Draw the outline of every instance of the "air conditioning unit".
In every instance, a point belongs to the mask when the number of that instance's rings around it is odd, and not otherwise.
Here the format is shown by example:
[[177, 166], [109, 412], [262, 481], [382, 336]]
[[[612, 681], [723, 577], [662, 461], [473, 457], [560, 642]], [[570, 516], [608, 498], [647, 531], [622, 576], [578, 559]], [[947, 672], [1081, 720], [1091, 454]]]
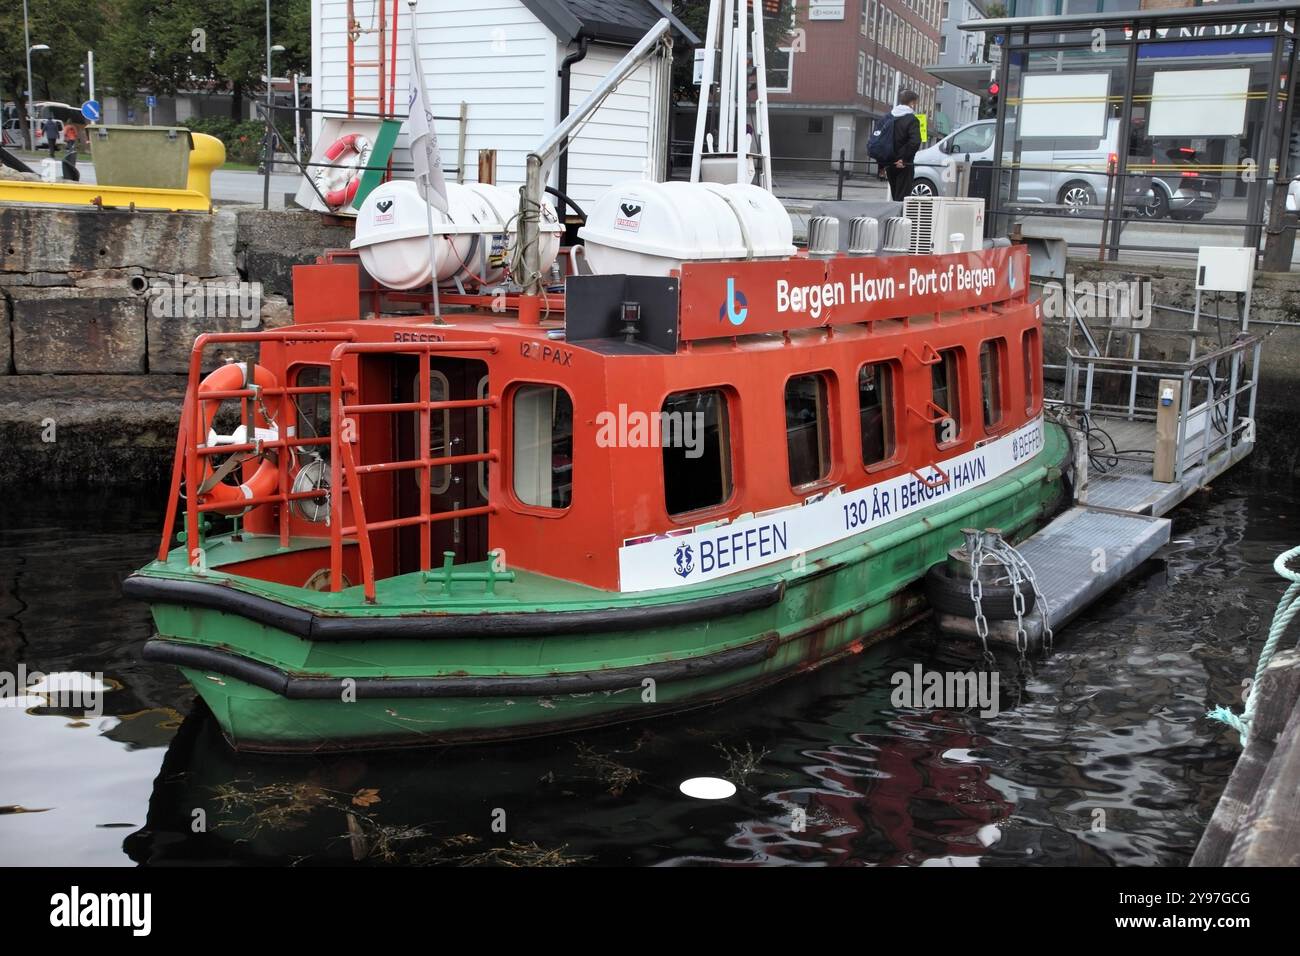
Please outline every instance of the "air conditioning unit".
[[980, 198], [961, 198], [909, 196], [904, 199], [903, 213], [913, 224], [908, 252], [915, 254], [939, 254], [982, 249], [984, 236], [984, 200]]

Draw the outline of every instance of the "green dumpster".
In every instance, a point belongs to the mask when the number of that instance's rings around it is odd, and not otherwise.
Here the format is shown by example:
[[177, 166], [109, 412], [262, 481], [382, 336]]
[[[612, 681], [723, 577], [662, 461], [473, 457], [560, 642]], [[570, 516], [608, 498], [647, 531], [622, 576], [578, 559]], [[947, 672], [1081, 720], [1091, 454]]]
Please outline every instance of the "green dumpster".
[[117, 125], [97, 125], [88, 129], [97, 183], [103, 185], [179, 189], [186, 187], [192, 141], [189, 128], [180, 127]]

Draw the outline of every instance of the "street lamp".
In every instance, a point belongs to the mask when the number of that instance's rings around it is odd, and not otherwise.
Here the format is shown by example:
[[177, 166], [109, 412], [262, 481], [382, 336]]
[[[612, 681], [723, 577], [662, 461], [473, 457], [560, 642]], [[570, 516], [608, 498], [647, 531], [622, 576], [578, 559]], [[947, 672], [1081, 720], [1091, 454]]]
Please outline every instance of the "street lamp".
[[35, 115], [33, 107], [32, 71], [31, 66], [31, 53], [51, 50], [47, 44], [36, 44], [28, 46], [27, 57], [28, 87], [27, 93], [29, 124], [29, 131], [31, 138], [31, 146], [35, 149]]

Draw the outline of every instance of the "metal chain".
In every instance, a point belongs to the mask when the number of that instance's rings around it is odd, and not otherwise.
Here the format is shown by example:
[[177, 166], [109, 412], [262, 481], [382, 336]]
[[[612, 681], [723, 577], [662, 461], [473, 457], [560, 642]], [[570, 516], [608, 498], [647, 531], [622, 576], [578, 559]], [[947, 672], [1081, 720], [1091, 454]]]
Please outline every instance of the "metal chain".
[[1053, 647], [1054, 635], [1050, 625], [1050, 606], [1037, 581], [1035, 572], [1029, 562], [1011, 545], [999, 537], [995, 546], [999, 553], [1017, 568], [1031, 587], [1041, 612], [1043, 652], [1050, 655]]
[[982, 646], [982, 654], [987, 666], [993, 667], [996, 661], [988, 646], [987, 639], [989, 631], [988, 622], [982, 610], [982, 583], [980, 579], [980, 572], [984, 557], [981, 538], [976, 538], [976, 542], [971, 551], [971, 566], [970, 595], [975, 611], [974, 619], [976, 631]]

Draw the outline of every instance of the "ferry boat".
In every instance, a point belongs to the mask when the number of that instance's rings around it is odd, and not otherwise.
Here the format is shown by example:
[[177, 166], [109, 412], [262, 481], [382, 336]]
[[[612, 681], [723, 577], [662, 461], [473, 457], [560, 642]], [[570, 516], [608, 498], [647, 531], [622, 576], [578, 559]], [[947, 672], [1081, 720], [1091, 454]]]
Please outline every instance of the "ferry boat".
[[[926, 612], [920, 579], [962, 541], [961, 528], [998, 526], [1010, 541], [1031, 533], [1064, 504], [1068, 438], [1042, 417], [1042, 315], [1030, 295], [1027, 250], [1006, 245], [940, 254], [882, 251], [876, 241], [854, 253], [795, 250], [789, 217], [767, 189], [746, 183], [626, 183], [595, 204], [580, 235], [585, 255], [561, 248], [553, 212], [541, 199], [546, 150], [538, 150], [523, 192], [516, 230], [492, 214], [493, 190], [458, 186], [431, 250], [424, 201], [412, 183], [389, 182], [368, 196], [359, 212], [356, 244], [295, 270], [294, 323], [285, 329], [200, 335], [193, 348], [163, 532], [156, 559], [125, 581], [124, 594], [150, 602], [159, 635], [144, 646], [145, 659], [178, 665], [238, 750], [298, 751], [454, 743], [531, 736], [659, 716], [732, 699], [858, 651]], [[256, 345], [260, 359], [210, 367], [215, 349]], [[524, 282], [501, 285], [502, 258]]]

